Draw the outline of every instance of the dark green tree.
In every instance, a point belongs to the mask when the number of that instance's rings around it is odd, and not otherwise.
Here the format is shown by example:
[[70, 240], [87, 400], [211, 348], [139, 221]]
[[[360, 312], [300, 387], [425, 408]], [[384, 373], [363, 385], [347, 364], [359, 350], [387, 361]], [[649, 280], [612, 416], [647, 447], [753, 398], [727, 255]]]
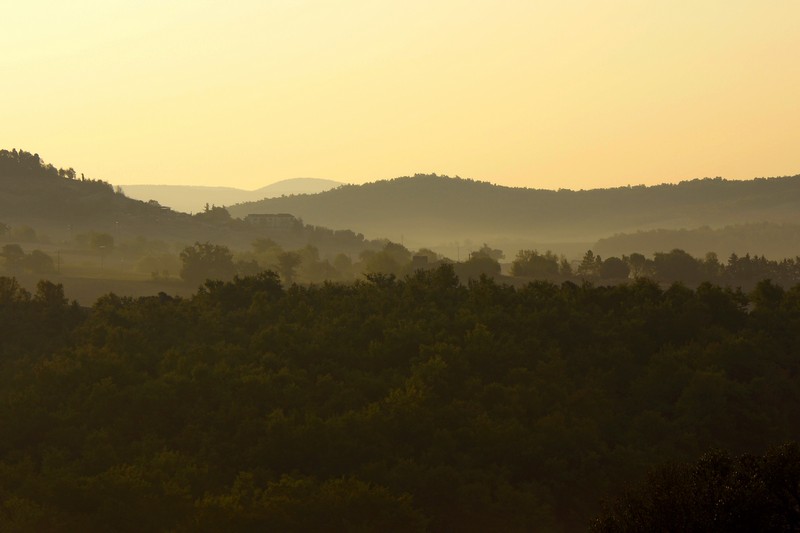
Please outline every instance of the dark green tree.
[[634, 278], [645, 277], [650, 274], [649, 262], [643, 254], [635, 252], [630, 254], [630, 256], [623, 256], [623, 260], [626, 261], [629, 267], [629, 273]]
[[592, 250], [588, 250], [584, 255], [581, 262], [578, 267], [577, 272], [578, 275], [584, 278], [597, 278], [600, 274], [600, 268], [602, 264], [602, 260], [600, 256], [594, 254]]
[[371, 274], [388, 274], [399, 275], [405, 271], [411, 260], [411, 252], [402, 245], [388, 241], [381, 250], [377, 252], [370, 250], [366, 250], [361, 254], [361, 258], [364, 272]]
[[484, 242], [481, 248], [474, 252], [472, 252], [471, 257], [478, 256], [483, 256], [488, 257], [495, 261], [499, 262], [500, 260], [505, 258], [505, 255], [502, 250], [493, 248]]
[[277, 258], [278, 263], [277, 268], [280, 275], [284, 282], [288, 284], [293, 282], [297, 267], [302, 263], [302, 257], [299, 253], [290, 251], [288, 252], [281, 252]]
[[462, 280], [477, 279], [483, 276], [493, 277], [500, 274], [501, 270], [500, 264], [489, 256], [482, 254], [474, 253], [467, 261], [454, 265], [455, 271]]
[[771, 450], [763, 456], [745, 455], [737, 458], [719, 451], [707, 453], [696, 464], [674, 464], [663, 467], [651, 474], [645, 484], [625, 495], [592, 524], [592, 531], [606, 533], [658, 531], [711, 532], [800, 531], [800, 446], [795, 442]]
[[230, 222], [232, 218], [227, 209], [223, 207], [213, 206], [206, 204], [203, 212], [196, 213], [194, 216], [195, 219], [211, 224], [220, 225]]
[[653, 265], [656, 278], [662, 281], [669, 282], [681, 282], [689, 284], [695, 284], [703, 281], [703, 266], [701, 262], [683, 250], [675, 249], [667, 253], [658, 252], [654, 254]]
[[630, 273], [630, 267], [625, 261], [617, 257], [609, 257], [603, 261], [598, 270], [600, 278], [608, 280], [622, 280], [627, 279]]
[[511, 270], [511, 275], [519, 277], [527, 277], [541, 279], [554, 279], [558, 277], [559, 273], [559, 258], [549, 250], [542, 254], [535, 250], [520, 250], [512, 263]]
[[499, 260], [505, 257], [501, 250], [491, 248], [489, 245], [484, 243], [480, 249], [470, 253], [468, 260], [461, 263], [456, 264], [454, 268], [457, 274], [462, 280], [477, 279], [483, 276], [493, 277], [499, 275], [501, 271]]
[[212, 244], [208, 242], [204, 243], [196, 242], [193, 246], [187, 247], [180, 253], [182, 264], [179, 276], [187, 282], [196, 285], [207, 279], [218, 280], [230, 280], [236, 272], [232, 254], [228, 248], [224, 246]]

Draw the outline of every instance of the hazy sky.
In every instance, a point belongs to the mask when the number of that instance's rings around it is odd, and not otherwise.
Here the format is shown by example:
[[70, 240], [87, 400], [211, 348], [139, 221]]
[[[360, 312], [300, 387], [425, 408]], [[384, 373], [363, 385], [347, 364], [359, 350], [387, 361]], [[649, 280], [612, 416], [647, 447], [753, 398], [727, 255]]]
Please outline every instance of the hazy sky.
[[289, 177], [322, 177], [356, 183], [422, 172], [457, 175], [504, 184], [548, 188], [583, 188], [672, 181], [707, 176], [746, 177], [800, 174], [800, 0], [524, 0], [241, 0], [229, 1], [177, 0], [27, 0], [3, 3], [0, 42], [0, 148], [20, 148], [39, 153], [46, 160], [116, 184], [149, 183], [224, 185], [254, 188]]

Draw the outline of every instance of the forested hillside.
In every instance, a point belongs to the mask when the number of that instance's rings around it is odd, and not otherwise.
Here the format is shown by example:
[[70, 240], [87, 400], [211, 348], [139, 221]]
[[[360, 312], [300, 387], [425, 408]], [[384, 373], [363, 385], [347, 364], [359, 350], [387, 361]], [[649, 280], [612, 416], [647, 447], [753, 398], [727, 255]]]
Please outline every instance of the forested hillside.
[[[127, 198], [107, 182], [79, 177], [73, 169], [58, 169], [50, 164], [45, 164], [37, 154], [14, 150], [10, 151], [2, 150], [0, 154], [0, 213], [4, 223], [11, 225], [26, 225], [35, 227], [54, 238], [62, 239], [81, 232], [93, 230], [111, 233], [153, 236], [157, 234], [163, 239], [177, 238], [190, 239], [200, 233], [198, 225], [190, 216], [162, 208], [156, 203], [147, 203]], [[202, 228], [214, 238], [219, 232], [213, 228]]]
[[[228, 212], [218, 206], [206, 206], [193, 216], [171, 210], [155, 201], [144, 202], [126, 197], [121, 189], [101, 180], [88, 179], [71, 168], [61, 169], [43, 161], [39, 155], [16, 150], [0, 150], [0, 223], [2, 227], [21, 228], [46, 236], [49, 243], [68, 243], [81, 234], [97, 233], [110, 235], [118, 244], [123, 240], [150, 239], [181, 247], [196, 241], [222, 244], [239, 249], [249, 249], [256, 239], [268, 238], [282, 246], [300, 248], [310, 244], [325, 254], [351, 253], [356, 255], [366, 249], [376, 249], [380, 243], [365, 240], [364, 236], [345, 228], [334, 231], [323, 227], [307, 225], [298, 220], [288, 231], [271, 231], [231, 217]], [[29, 242], [38, 240], [28, 237]]]
[[190, 298], [157, 297], [133, 299], [107, 295], [88, 310], [66, 302], [59, 286], [43, 282], [32, 296], [8, 278], [0, 279], [0, 529], [24, 531], [354, 531], [585, 531], [604, 498], [613, 498], [652, 467], [670, 460], [695, 460], [712, 446], [735, 452], [763, 452], [769, 445], [800, 437], [800, 286], [787, 290], [763, 281], [749, 295], [703, 283], [695, 290], [676, 285], [666, 289], [644, 279], [614, 287], [538, 282], [516, 289], [483, 278], [462, 286], [450, 265], [401, 279], [376, 274], [359, 283], [284, 287], [269, 273], [228, 282], [211, 282]]
[[115, 237], [147, 237], [167, 241], [190, 242], [194, 240], [210, 240], [247, 246], [256, 233], [250, 227], [241, 224], [237, 227], [225, 223], [225, 218], [206, 216], [195, 217], [173, 211], [154, 202], [144, 202], [128, 198], [119, 189], [104, 181], [79, 177], [73, 169], [59, 169], [43, 161], [38, 154], [14, 150], [1, 150], [0, 155], [0, 215], [2, 222], [11, 226], [30, 226], [53, 240], [61, 241], [71, 239], [78, 234], [91, 231], [107, 233]]
[[380, 235], [398, 239], [401, 235], [420, 244], [428, 245], [469, 238], [474, 240], [495, 242], [499, 239], [527, 239], [532, 242], [591, 241], [617, 233], [660, 228], [669, 229], [694, 228], [706, 225], [714, 227], [753, 222], [800, 223], [800, 176], [742, 181], [703, 179], [648, 187], [642, 186], [576, 191], [562, 189], [557, 191], [505, 187], [472, 180], [432, 175], [418, 175], [360, 185], [347, 185], [317, 195], [269, 199], [230, 207], [231, 215], [240, 217], [250, 213], [289, 212], [309, 222], [335, 228], [357, 227], [368, 236]]

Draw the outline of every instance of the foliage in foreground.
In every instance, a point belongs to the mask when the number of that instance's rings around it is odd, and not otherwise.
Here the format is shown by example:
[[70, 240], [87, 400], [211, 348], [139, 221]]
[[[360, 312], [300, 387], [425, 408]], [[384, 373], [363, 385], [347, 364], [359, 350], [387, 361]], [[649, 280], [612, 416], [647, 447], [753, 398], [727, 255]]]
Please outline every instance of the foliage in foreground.
[[713, 446], [739, 453], [762, 451], [765, 443], [800, 439], [800, 287], [786, 290], [764, 281], [749, 295], [704, 283], [693, 291], [677, 284], [665, 290], [647, 279], [613, 287], [538, 282], [516, 289], [484, 279], [462, 286], [450, 266], [401, 279], [379, 274], [351, 285], [282, 286], [273, 274], [207, 284], [191, 298], [104, 296], [89, 310], [67, 303], [59, 286], [43, 282], [32, 296], [7, 277], [0, 280], [0, 530], [45, 531], [109, 530], [134, 531], [261, 530], [270, 527], [285, 531], [342, 530], [584, 530], [600, 503], [662, 462], [692, 460]]
[[616, 502], [592, 525], [592, 532], [603, 533], [674, 531], [691, 532], [788, 532], [800, 530], [800, 447], [796, 442], [772, 449], [763, 456], [744, 455], [736, 458], [720, 451], [710, 452], [694, 464], [673, 464], [660, 468], [649, 475], [647, 483], [632, 491]]

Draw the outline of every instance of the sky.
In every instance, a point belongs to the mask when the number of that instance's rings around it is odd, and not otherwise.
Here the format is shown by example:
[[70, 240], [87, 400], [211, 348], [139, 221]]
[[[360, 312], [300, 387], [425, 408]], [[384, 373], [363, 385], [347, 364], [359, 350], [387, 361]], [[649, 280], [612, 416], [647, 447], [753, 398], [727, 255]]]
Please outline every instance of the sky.
[[30, 0], [3, 3], [0, 41], [0, 148], [37, 152], [47, 161], [118, 185], [143, 183], [218, 185], [254, 189], [285, 178], [312, 177], [359, 183], [418, 173], [438, 173], [521, 187], [574, 189], [662, 183], [702, 177], [744, 178], [800, 174], [800, 3], [796, 0], [307, 0], [136, 0]]

